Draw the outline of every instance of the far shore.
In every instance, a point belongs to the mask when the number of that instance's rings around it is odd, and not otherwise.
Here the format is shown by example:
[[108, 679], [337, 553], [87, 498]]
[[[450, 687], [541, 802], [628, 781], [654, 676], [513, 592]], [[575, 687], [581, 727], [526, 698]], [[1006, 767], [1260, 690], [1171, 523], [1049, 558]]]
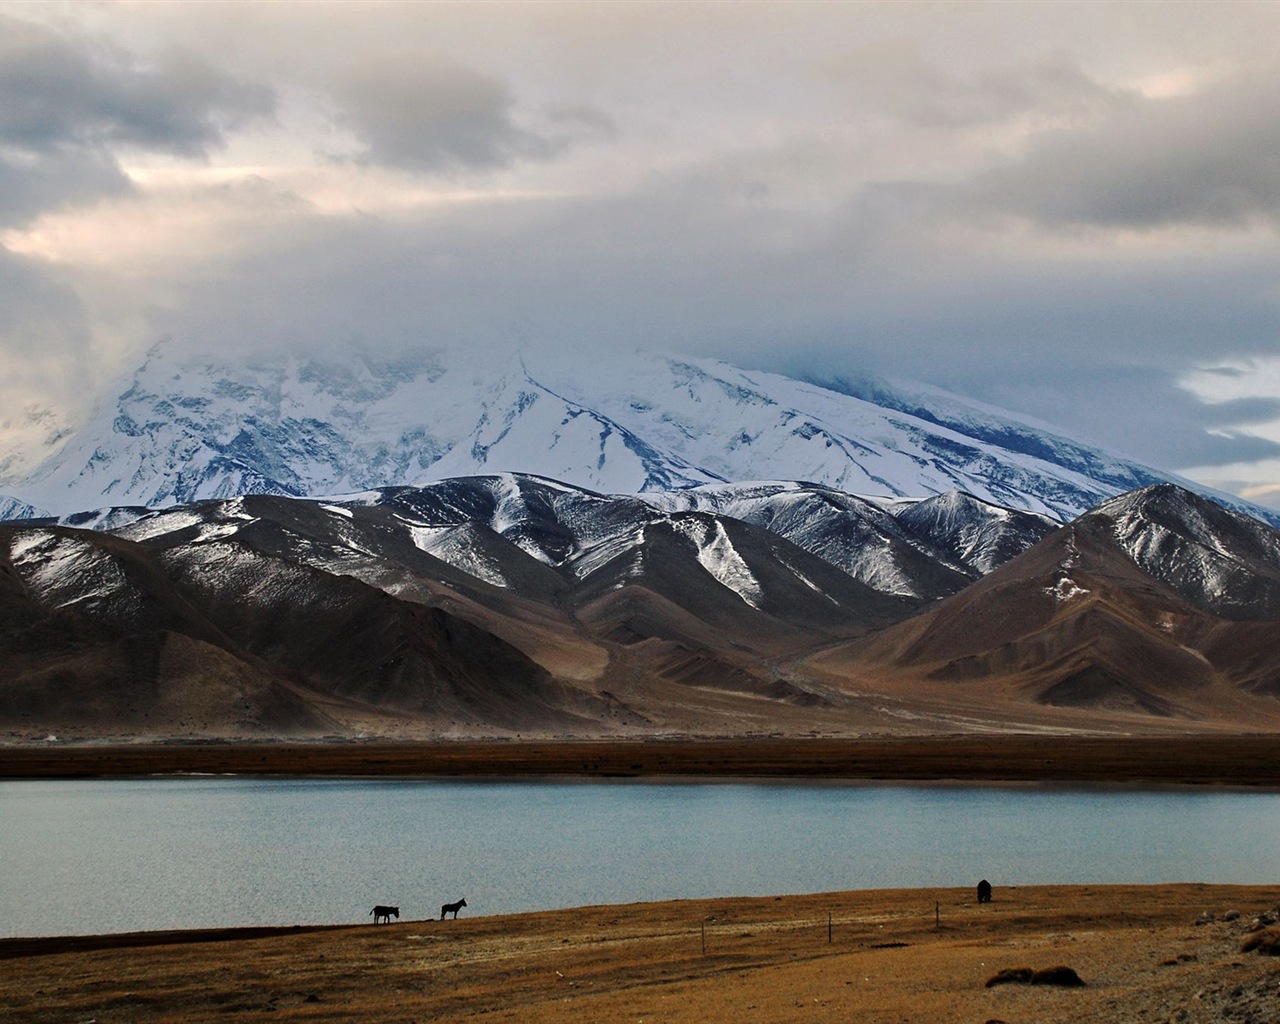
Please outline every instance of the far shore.
[[727, 778], [849, 780], [1178, 785], [1280, 789], [1280, 737], [1269, 735], [1080, 736], [1000, 734], [877, 738], [735, 738], [554, 740], [326, 741], [67, 743], [57, 742], [0, 745], [0, 779], [107, 778], [189, 773], [240, 774], [260, 776], [387, 776], [441, 778], [563, 777], [600, 779]]

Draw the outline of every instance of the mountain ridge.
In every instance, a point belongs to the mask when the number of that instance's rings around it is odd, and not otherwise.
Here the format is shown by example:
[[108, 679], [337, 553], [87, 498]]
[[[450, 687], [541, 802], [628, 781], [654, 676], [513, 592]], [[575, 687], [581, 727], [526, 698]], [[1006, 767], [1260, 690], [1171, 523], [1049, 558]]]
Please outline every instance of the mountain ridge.
[[0, 524], [0, 735], [141, 736], [829, 735], [983, 731], [1114, 732], [1280, 730], [1280, 531], [1171, 485], [1154, 485], [1111, 500], [1064, 526], [958, 494], [879, 502], [795, 482], [714, 485], [646, 496], [610, 496], [542, 478], [503, 474], [363, 493], [344, 500], [246, 496], [115, 516], [108, 532], [34, 521]]
[[[1125, 494], [1074, 520], [965, 589], [914, 617], [867, 638], [853, 640], [816, 655], [809, 664], [817, 673], [849, 678], [887, 672], [936, 697], [977, 706], [1009, 696], [1049, 706], [1111, 711], [1189, 722], [1247, 704], [1246, 693], [1280, 693], [1280, 650], [1273, 633], [1280, 611], [1274, 586], [1280, 572], [1280, 532], [1175, 486], [1162, 483]], [[1153, 540], [1164, 549], [1155, 557]]]

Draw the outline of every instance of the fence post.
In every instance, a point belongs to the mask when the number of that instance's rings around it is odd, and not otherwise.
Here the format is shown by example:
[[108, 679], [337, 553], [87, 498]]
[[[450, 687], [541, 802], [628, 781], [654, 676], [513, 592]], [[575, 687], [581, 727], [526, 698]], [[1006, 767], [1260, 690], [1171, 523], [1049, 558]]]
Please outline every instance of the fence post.
[[831, 944], [832, 942], [832, 915], [829, 911], [828, 918], [828, 943]]
[[701, 946], [702, 954], [705, 955], [706, 951], [706, 937], [705, 918], [701, 924]]
[[935, 901], [935, 929], [940, 931], [940, 901]]

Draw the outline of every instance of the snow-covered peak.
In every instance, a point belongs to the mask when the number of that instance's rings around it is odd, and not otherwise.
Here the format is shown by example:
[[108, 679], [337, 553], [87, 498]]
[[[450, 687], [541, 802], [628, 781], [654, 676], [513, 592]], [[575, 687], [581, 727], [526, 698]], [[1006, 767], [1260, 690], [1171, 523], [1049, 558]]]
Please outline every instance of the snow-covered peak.
[[1256, 519], [1225, 508], [1174, 484], [1160, 484], [1137, 490], [1106, 503], [1081, 521], [1101, 527], [1146, 573], [1171, 586], [1192, 603], [1230, 618], [1273, 617], [1280, 613], [1280, 532]]
[[[510, 473], [541, 476], [605, 494], [642, 494], [705, 486], [705, 502], [715, 501], [715, 484], [760, 480], [805, 481], [833, 492], [913, 499], [962, 490], [981, 501], [1066, 521], [1129, 487], [1164, 479], [1159, 474], [934, 389], [838, 389], [710, 360], [635, 351], [598, 361], [539, 353], [491, 358], [443, 348], [393, 360], [355, 351], [318, 358], [270, 354], [245, 362], [227, 356], [196, 359], [161, 344], [62, 448], [29, 473], [0, 477], [9, 517], [42, 510], [59, 517], [89, 509], [141, 505], [157, 507], [252, 493], [317, 496], [424, 485], [453, 477]], [[805, 492], [796, 507], [808, 507], [816, 492]]]
[[1011, 509], [978, 499], [969, 494], [954, 491], [910, 503], [901, 503], [895, 510], [898, 521], [940, 549], [958, 555], [964, 564], [984, 575], [1049, 534], [1061, 524], [1048, 517]]

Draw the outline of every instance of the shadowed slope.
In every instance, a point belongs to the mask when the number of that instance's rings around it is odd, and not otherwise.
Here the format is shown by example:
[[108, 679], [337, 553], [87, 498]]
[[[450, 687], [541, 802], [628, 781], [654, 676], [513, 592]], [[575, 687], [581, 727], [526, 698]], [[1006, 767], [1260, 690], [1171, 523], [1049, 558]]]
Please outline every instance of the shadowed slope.
[[[1272, 700], [1250, 706], [1249, 695], [1275, 692], [1278, 662], [1269, 580], [1280, 565], [1275, 531], [1229, 512], [1206, 516], [1198, 497], [1163, 485], [1116, 500], [1059, 531], [956, 596], [869, 639], [831, 649], [810, 660], [811, 668], [838, 677], [865, 679], [875, 671], [896, 678], [899, 690], [917, 680], [921, 699], [939, 684], [983, 694], [983, 699], [1201, 720], [1255, 714], [1274, 717], [1280, 708]], [[1152, 561], [1153, 540], [1162, 547], [1159, 580], [1146, 570]], [[1232, 586], [1237, 579], [1255, 582], [1242, 594]], [[1246, 611], [1258, 617], [1253, 621], [1240, 621]]]

